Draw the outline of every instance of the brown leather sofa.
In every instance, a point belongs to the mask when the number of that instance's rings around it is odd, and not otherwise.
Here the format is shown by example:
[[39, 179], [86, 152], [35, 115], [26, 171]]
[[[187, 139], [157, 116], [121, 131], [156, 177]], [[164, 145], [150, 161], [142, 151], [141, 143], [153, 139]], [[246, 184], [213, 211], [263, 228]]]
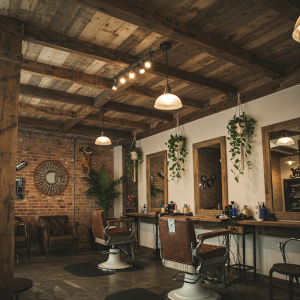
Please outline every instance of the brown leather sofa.
[[77, 222], [68, 222], [68, 216], [64, 215], [57, 215], [55, 216], [43, 216], [39, 217], [39, 222], [36, 226], [38, 230], [38, 240], [41, 247], [41, 253], [43, 253], [43, 248], [47, 249], [46, 250], [46, 256], [48, 259], [49, 251], [49, 247], [59, 247], [64, 246], [66, 251], [68, 246], [72, 246], [75, 248], [75, 252], [77, 253], [78, 241], [78, 235], [77, 228], [80, 224]]
[[[103, 210], [92, 210], [91, 212], [93, 233], [95, 238], [95, 242], [103, 245], [110, 246], [109, 257], [107, 261], [103, 263], [98, 264], [98, 268], [105, 270], [116, 270], [130, 268], [131, 265], [121, 260], [120, 253], [120, 249], [128, 255], [130, 255], [134, 260], [134, 250], [133, 245], [135, 237], [134, 229], [133, 231], [132, 226], [132, 222], [134, 222], [134, 219], [122, 219], [106, 220], [105, 214]], [[126, 222], [131, 225], [129, 230], [115, 226], [111, 226], [111, 224], [115, 224], [126, 223]]]
[[[27, 254], [29, 260], [30, 258], [30, 254], [31, 240], [30, 231], [31, 223], [23, 223], [21, 217], [15, 216], [14, 238], [14, 248], [27, 248]], [[18, 255], [17, 258], [18, 260]]]
[[[198, 236], [199, 242], [197, 242], [192, 220], [188, 218], [161, 217], [159, 220], [159, 226], [161, 246], [161, 252], [162, 262], [164, 266], [181, 271], [174, 277], [183, 272], [185, 273], [184, 284], [181, 288], [167, 292], [165, 299], [177, 300], [178, 299], [198, 299], [213, 300], [220, 299], [218, 294], [214, 292], [206, 290], [202, 287], [203, 275], [215, 269], [221, 270], [221, 276], [225, 276], [225, 270], [224, 266], [228, 258], [229, 245], [228, 238], [230, 230], [221, 230], [200, 234]], [[204, 243], [208, 238], [224, 236], [225, 246], [218, 246]]]

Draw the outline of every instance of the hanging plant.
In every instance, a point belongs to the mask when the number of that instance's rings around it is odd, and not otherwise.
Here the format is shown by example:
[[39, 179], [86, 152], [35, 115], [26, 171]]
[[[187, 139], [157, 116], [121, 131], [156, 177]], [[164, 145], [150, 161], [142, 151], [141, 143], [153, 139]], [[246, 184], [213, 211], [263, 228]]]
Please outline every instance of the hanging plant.
[[253, 118], [248, 117], [243, 110], [240, 99], [240, 95], [238, 92], [238, 101], [235, 115], [233, 117], [228, 123], [227, 127], [229, 135], [227, 138], [230, 142], [231, 149], [228, 151], [232, 154], [230, 159], [233, 164], [233, 169], [231, 169], [235, 177], [236, 182], [239, 182], [239, 176], [244, 175], [245, 161], [248, 169], [251, 169], [251, 164], [250, 157], [252, 150], [253, 137], [255, 128], [254, 126], [256, 122]]
[[168, 159], [168, 165], [170, 173], [170, 177], [175, 183], [177, 185], [181, 177], [181, 171], [185, 171], [185, 170], [182, 165], [184, 164], [186, 157], [188, 153], [185, 146], [186, 138], [182, 136], [179, 128], [178, 117], [177, 119], [177, 124], [175, 132], [175, 136], [171, 134], [170, 138], [167, 143], [165, 143], [168, 147], [168, 155], [167, 153]]
[[130, 148], [126, 154], [126, 160], [125, 164], [127, 171], [127, 176], [131, 178], [133, 178], [133, 182], [136, 182], [136, 172], [137, 172], [140, 165], [142, 164], [143, 160], [143, 156], [142, 152], [140, 148], [135, 146], [136, 142], [136, 137], [134, 134], [134, 138], [132, 144]]

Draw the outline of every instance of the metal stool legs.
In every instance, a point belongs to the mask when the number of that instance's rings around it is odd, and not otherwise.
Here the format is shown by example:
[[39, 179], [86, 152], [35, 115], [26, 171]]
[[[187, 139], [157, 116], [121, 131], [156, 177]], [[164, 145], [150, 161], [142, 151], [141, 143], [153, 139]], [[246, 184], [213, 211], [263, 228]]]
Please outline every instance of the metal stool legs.
[[272, 275], [274, 271], [274, 270], [272, 267], [269, 272], [269, 300], [273, 300], [273, 288], [272, 279]]

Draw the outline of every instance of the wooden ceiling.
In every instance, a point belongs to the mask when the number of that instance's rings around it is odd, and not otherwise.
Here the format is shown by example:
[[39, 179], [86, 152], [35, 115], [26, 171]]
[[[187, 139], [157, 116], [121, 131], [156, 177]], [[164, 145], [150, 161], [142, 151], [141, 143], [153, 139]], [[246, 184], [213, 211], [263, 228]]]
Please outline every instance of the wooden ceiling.
[[[2, 26], [8, 26], [12, 19], [17, 19], [24, 23], [23, 59], [22, 64], [19, 123], [21, 128], [53, 130], [67, 134], [76, 134], [96, 137], [100, 134], [104, 114], [106, 136], [119, 140], [124, 145], [131, 141], [133, 133], [137, 132], [138, 139], [175, 127], [178, 114], [180, 125], [233, 107], [237, 100], [236, 93], [240, 91], [242, 102], [247, 102], [298, 84], [300, 80], [299, 60], [300, 44], [294, 41], [291, 36], [295, 22], [300, 13], [300, 4], [293, 0], [142, 0], [138, 1], [104, 0], [2, 0], [0, 8]], [[160, 111], [153, 108], [155, 100], [163, 92], [165, 83], [165, 60], [159, 47], [162, 41], [170, 41], [173, 47], [169, 52], [169, 70], [172, 92], [179, 96], [183, 103], [183, 108], [177, 111]], [[143, 74], [119, 86], [117, 91], [112, 91], [113, 77], [149, 51], [150, 46], [154, 52], [152, 67]]]

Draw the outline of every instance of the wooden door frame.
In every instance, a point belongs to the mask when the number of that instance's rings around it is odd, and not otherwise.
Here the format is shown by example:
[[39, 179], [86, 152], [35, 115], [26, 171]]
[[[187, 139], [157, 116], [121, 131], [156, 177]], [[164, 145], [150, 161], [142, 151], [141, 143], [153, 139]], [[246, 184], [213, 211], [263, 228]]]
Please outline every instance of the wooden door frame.
[[300, 212], [274, 212], [273, 207], [273, 200], [272, 177], [271, 163], [270, 140], [270, 133], [286, 129], [293, 126], [300, 126], [300, 118], [294, 119], [278, 123], [262, 127], [261, 129], [262, 135], [263, 158], [264, 166], [265, 195], [265, 203], [268, 213], [275, 213], [277, 219], [286, 220], [300, 220]]
[[193, 162], [194, 184], [194, 207], [195, 215], [218, 215], [218, 210], [201, 209], [200, 200], [199, 177], [199, 160], [198, 149], [209, 146], [215, 144], [220, 143], [221, 164], [222, 184], [222, 205], [224, 211], [226, 203], [228, 203], [228, 185], [227, 170], [226, 137], [224, 136], [215, 138], [193, 144]]

